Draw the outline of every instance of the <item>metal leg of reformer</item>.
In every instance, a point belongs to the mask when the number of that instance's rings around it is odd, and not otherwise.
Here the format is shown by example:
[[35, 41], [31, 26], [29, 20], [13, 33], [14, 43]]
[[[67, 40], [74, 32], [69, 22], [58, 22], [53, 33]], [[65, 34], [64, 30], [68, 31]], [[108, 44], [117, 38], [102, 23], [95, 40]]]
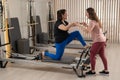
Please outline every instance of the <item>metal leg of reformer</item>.
[[[85, 68], [83, 65], [84, 65], [84, 61], [82, 60], [83, 56], [84, 56], [84, 58], [88, 55], [89, 55], [90, 47], [86, 49], [83, 50], [81, 53], [80, 57], [79, 57], [79, 59], [77, 63], [76, 66], [73, 66], [73, 69], [76, 74], [78, 77], [85, 77], [85, 74], [84, 74], [84, 68]], [[85, 55], [85, 56], [84, 56]]]

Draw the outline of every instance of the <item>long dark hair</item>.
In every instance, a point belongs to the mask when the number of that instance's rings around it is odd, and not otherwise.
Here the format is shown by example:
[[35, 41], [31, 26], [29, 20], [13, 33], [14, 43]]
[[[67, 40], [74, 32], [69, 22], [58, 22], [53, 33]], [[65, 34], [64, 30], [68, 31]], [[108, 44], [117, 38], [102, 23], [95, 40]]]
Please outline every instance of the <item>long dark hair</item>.
[[66, 9], [61, 9], [57, 11], [57, 20], [62, 20], [62, 15], [64, 15], [66, 11]]
[[86, 11], [87, 11], [89, 15], [89, 19], [92, 20], [94, 20], [99, 23], [100, 28], [102, 28], [102, 26], [100, 20], [98, 18], [94, 9], [90, 7], [91, 8], [87, 8]]

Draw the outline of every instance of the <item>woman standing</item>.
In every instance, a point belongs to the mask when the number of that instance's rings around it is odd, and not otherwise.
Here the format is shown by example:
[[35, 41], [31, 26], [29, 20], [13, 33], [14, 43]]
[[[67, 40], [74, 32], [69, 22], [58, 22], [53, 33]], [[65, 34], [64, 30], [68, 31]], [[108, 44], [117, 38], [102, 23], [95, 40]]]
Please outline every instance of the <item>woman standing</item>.
[[[88, 19], [90, 19], [89, 25], [88, 26], [85, 22], [81, 23], [84, 27], [85, 25], [84, 29], [86, 32], [90, 32], [91, 34], [91, 35], [93, 42], [90, 52], [90, 56], [91, 70], [85, 73], [89, 75], [90, 74], [96, 74], [95, 69], [96, 60], [95, 59], [96, 54], [100, 54], [99, 55], [102, 60], [104, 66], [104, 70], [100, 71], [100, 73], [107, 74], [109, 74], [107, 60], [105, 54], [105, 50], [106, 38], [103, 33], [102, 30], [102, 26], [100, 20], [98, 18], [94, 9], [90, 7], [91, 8], [87, 8], [86, 11], [86, 15]], [[80, 27], [80, 24], [79, 25]]]

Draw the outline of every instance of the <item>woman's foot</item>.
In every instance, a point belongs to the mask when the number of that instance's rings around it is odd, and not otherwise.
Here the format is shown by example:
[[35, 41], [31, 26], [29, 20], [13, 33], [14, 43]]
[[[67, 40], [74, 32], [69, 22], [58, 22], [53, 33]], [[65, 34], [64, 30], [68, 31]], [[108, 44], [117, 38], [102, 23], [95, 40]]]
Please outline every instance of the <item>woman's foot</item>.
[[41, 58], [44, 59], [45, 59], [45, 53], [49, 51], [47, 50], [43, 51], [42, 50]]
[[84, 46], [85, 49], [90, 47], [91, 46], [87, 44], [87, 45]]
[[96, 72], [91, 70], [87, 72], [86, 71], [86, 75], [92, 75], [96, 74]]
[[107, 70], [103, 70], [98, 73], [102, 74], [109, 74], [109, 71]]
[[42, 53], [39, 54], [32, 59], [33, 60], [41, 60], [42, 58]]
[[45, 59], [45, 52], [48, 52], [48, 50], [44, 50], [46, 51], [42, 51], [41, 53], [34, 57], [35, 58], [31, 60], [41, 60]]

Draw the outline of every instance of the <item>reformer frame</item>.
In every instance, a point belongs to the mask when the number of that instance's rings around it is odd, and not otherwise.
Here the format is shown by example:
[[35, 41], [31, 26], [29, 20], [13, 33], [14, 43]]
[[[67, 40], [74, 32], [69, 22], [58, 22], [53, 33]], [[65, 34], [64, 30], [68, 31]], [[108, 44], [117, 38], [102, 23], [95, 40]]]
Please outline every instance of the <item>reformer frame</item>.
[[[81, 53], [80, 51], [80, 55], [77, 61], [77, 59], [74, 59], [75, 61], [71, 63], [67, 64], [62, 64], [64, 63], [58, 64], [60, 63], [47, 62], [49, 61], [45, 62], [40, 60], [39, 61], [31, 60], [31, 58], [22, 59], [21, 57], [21, 59], [9, 58], [1, 58], [0, 61], [0, 67], [2, 68], [6, 68], [8, 62], [17, 63], [27, 63], [34, 64], [43, 65], [57, 67], [68, 69], [73, 69], [73, 70], [76, 74], [78, 77], [85, 77], [84, 70], [82, 67], [84, 60], [83, 62], [83, 58], [85, 58], [88, 54], [89, 56], [89, 53], [90, 47], [86, 48], [87, 49], [83, 48], [82, 51]], [[4, 50], [3, 52], [2, 50], [2, 54], [5, 54]]]

